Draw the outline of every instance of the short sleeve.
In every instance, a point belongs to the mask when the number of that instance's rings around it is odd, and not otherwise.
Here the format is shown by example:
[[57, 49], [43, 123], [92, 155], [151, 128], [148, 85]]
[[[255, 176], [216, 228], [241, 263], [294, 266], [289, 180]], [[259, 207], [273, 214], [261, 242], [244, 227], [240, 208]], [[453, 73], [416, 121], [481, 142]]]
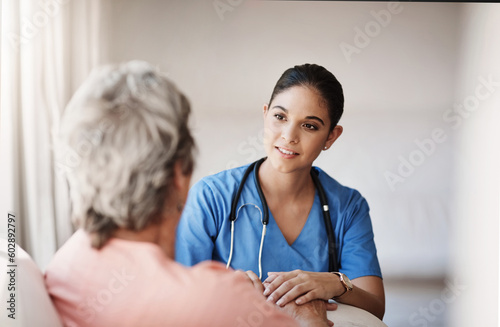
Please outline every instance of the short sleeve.
[[351, 197], [349, 205], [350, 209], [347, 210], [343, 228], [343, 245], [341, 250], [340, 271], [344, 273], [352, 279], [364, 276], [375, 276], [382, 277], [381, 271], [377, 255], [368, 203], [358, 192], [353, 190], [353, 196]]
[[213, 191], [207, 183], [201, 180], [192, 187], [189, 192], [187, 201], [177, 229], [176, 248], [176, 261], [185, 265], [190, 266], [206, 260], [211, 260], [214, 246], [214, 242], [217, 236], [218, 230], [216, 222], [217, 212], [217, 207]]

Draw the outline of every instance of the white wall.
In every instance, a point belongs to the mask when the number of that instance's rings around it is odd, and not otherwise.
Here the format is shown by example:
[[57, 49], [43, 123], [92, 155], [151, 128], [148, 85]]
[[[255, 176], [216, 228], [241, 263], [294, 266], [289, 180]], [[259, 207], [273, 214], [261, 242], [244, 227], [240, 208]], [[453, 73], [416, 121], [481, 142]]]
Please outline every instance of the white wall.
[[[463, 104], [465, 109], [461, 125], [456, 128], [457, 144], [454, 160], [458, 163], [455, 175], [454, 202], [452, 214], [454, 218], [452, 244], [452, 265], [450, 265], [450, 279], [460, 287], [454, 290], [455, 296], [451, 302], [450, 326], [499, 326], [499, 266], [500, 169], [500, 31], [500, 4], [463, 5], [460, 23], [462, 40], [460, 48], [460, 56], [456, 87], [458, 104]], [[491, 83], [478, 82], [481, 78]], [[489, 85], [490, 90], [480, 85]]]
[[[110, 28], [107, 61], [122, 61], [132, 59], [144, 59], [156, 64], [170, 76], [190, 98], [193, 106], [193, 128], [199, 147], [198, 165], [193, 182], [207, 174], [252, 161], [263, 155], [259, 140], [262, 131], [261, 116], [262, 104], [267, 102], [275, 82], [286, 68], [307, 62], [319, 63], [332, 71], [343, 85], [346, 100], [344, 117], [340, 120], [346, 131], [332, 149], [320, 156], [316, 163], [342, 183], [360, 190], [370, 203], [379, 256], [385, 276], [442, 276], [446, 273], [449, 255], [448, 238], [452, 218], [450, 214], [451, 203], [452, 173], [456, 166], [455, 132], [442, 116], [455, 102], [455, 95], [460, 6], [456, 4], [422, 3], [344, 2], [220, 1], [233, 9], [218, 16], [212, 1], [108, 1], [108, 14], [104, 16]], [[411, 157], [417, 165], [391, 187], [384, 176], [390, 172], [399, 175], [398, 168]], [[423, 154], [415, 141], [430, 139], [435, 128], [441, 129], [440, 142], [429, 145], [429, 154]], [[355, 53], [347, 57], [342, 49], [347, 44], [358, 47]], [[367, 27], [372, 36], [363, 40], [357, 31]], [[372, 11], [382, 16], [384, 21], [379, 24]]]

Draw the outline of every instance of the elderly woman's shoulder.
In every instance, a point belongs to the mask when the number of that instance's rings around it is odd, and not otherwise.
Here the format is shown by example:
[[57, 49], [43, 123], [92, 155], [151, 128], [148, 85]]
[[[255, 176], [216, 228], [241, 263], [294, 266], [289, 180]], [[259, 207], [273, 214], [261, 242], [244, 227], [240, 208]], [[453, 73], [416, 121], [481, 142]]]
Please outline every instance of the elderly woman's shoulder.
[[248, 292], [252, 294], [255, 290], [252, 284], [245, 273], [240, 270], [227, 269], [225, 265], [219, 262], [217, 262], [208, 260], [197, 264], [187, 269], [194, 280], [193, 281], [193, 285], [197, 285], [197, 281], [204, 286], [198, 286], [205, 289], [206, 294], [217, 294], [221, 297], [221, 288], [232, 290], [227, 295], [238, 294], [241, 296]]

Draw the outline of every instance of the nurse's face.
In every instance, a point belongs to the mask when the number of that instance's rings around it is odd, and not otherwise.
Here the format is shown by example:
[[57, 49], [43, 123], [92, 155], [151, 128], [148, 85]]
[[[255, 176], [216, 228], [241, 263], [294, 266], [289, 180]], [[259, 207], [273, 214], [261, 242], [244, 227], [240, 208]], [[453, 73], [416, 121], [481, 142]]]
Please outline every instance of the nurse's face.
[[267, 155], [273, 167], [281, 172], [292, 172], [304, 169], [309, 171], [313, 162], [324, 148], [329, 148], [342, 132], [342, 126], [337, 126], [330, 132], [330, 120], [326, 104], [318, 92], [312, 88], [301, 86], [294, 86], [276, 95], [271, 104], [264, 106], [264, 143]]

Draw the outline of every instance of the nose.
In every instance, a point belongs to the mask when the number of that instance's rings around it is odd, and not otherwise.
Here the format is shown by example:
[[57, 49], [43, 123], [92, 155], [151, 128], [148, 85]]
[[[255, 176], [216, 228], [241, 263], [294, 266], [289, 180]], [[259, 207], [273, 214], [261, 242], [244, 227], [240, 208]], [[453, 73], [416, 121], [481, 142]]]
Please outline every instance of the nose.
[[283, 127], [281, 135], [282, 139], [291, 144], [296, 144], [299, 142], [299, 138], [297, 129], [291, 124], [287, 124], [287, 125]]

